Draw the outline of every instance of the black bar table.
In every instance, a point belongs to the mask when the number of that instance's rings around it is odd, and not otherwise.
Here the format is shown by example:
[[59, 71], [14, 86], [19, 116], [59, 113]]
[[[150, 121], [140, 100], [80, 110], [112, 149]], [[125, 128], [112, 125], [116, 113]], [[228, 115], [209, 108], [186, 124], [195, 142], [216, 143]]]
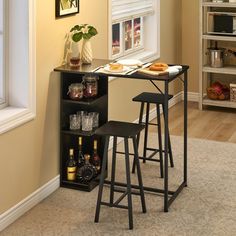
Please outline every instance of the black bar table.
[[[164, 134], [164, 158], [165, 156], [164, 165], [164, 189], [155, 188], [144, 186], [144, 190], [156, 193], [160, 193], [164, 195], [164, 212], [168, 212], [170, 206], [179, 194], [187, 184], [187, 99], [188, 77], [188, 73], [189, 65], [182, 65], [182, 69], [178, 73], [172, 74], [154, 75], [156, 76], [140, 73], [136, 69], [133, 73], [121, 74], [109, 72], [104, 73], [98, 72], [100, 67], [101, 68], [112, 61], [99, 59], [94, 59], [92, 64], [86, 65], [82, 65], [76, 69], [71, 69], [70, 66], [66, 65], [61, 66], [55, 69], [55, 71], [70, 73], [79, 74], [94, 74], [109, 78], [109, 76], [113, 77], [117, 77], [127, 79], [145, 80], [149, 81], [161, 92], [162, 92], [153, 81], [159, 81], [164, 83], [164, 112], [165, 121]], [[168, 106], [168, 102], [169, 84], [173, 81], [179, 79], [183, 82], [184, 88], [184, 131], [183, 162], [183, 178], [182, 182], [175, 191], [169, 190], [168, 169], [168, 114], [169, 111]], [[125, 183], [115, 182], [115, 185], [118, 186], [125, 187]], [[133, 189], [138, 189], [138, 185], [131, 185]], [[106, 179], [105, 183], [110, 183], [110, 181]]]

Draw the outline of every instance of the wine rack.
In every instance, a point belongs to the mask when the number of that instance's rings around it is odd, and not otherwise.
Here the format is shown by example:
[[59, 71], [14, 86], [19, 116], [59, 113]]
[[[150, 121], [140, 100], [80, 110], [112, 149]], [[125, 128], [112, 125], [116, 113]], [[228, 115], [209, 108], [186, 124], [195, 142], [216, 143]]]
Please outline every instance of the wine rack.
[[69, 156], [69, 149], [73, 148], [75, 152], [75, 158], [78, 154], [78, 139], [81, 135], [83, 142], [83, 154], [87, 153], [91, 154], [93, 149], [93, 141], [96, 139], [98, 142], [98, 154], [102, 161], [104, 145], [104, 140], [100, 137], [95, 136], [95, 130], [91, 131], [74, 130], [70, 130], [69, 121], [69, 115], [74, 114], [78, 111], [82, 110], [90, 112], [99, 112], [99, 127], [108, 121], [108, 77], [100, 75], [98, 81], [98, 93], [96, 97], [92, 98], [83, 98], [79, 101], [71, 100], [68, 94], [68, 87], [73, 83], [81, 83], [83, 76], [87, 74], [94, 68], [100, 65], [105, 64], [103, 60], [96, 60], [92, 65], [81, 66], [78, 70], [72, 69], [66, 66], [62, 66], [55, 69], [55, 71], [60, 71], [60, 83], [61, 81], [60, 92], [60, 186], [63, 187], [85, 191], [90, 191], [98, 185], [98, 181], [100, 176], [98, 175], [88, 182], [84, 183], [77, 180], [75, 181], [67, 181], [67, 171], [66, 164]]

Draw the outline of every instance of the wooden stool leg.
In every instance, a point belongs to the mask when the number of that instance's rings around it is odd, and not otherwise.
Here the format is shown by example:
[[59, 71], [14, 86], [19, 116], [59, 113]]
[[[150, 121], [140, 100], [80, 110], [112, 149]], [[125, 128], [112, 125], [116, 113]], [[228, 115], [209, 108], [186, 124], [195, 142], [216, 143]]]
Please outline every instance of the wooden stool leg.
[[147, 103], [146, 114], [145, 128], [144, 143], [143, 156], [144, 160], [143, 158], [143, 163], [146, 163], [147, 147], [148, 135], [148, 131], [149, 115], [150, 105], [151, 104]]
[[110, 194], [110, 204], [112, 205], [114, 202], [114, 189], [115, 175], [116, 163], [116, 159], [117, 143], [117, 138], [118, 137], [114, 136], [113, 143], [113, 147], [112, 162], [111, 178]]
[[135, 163], [136, 161], [137, 171], [138, 181], [139, 183], [140, 193], [142, 208], [143, 213], [146, 213], [146, 207], [144, 193], [142, 178], [139, 159], [138, 153], [138, 149], [137, 142], [136, 138], [133, 138], [134, 157]]
[[[169, 148], [168, 149], [170, 162], [170, 166], [173, 167], [174, 167], [174, 163], [173, 158], [172, 151], [170, 137], [170, 133], [168, 128], [168, 141], [169, 145], [168, 146]], [[163, 112], [163, 116], [165, 121], [164, 112], [164, 105], [162, 103]]]
[[[144, 109], [144, 102], [142, 102], [141, 105], [139, 117], [139, 124], [143, 123], [142, 122], [142, 120]], [[133, 158], [132, 173], [135, 173], [135, 161]], [[137, 146], [139, 146], [140, 134], [140, 132], [137, 136]]]
[[131, 190], [131, 186], [130, 171], [129, 156], [128, 139], [129, 138], [124, 138], [125, 150], [125, 154], [126, 170], [127, 186], [127, 192], [128, 204], [128, 208], [129, 224], [129, 229], [133, 229], [133, 222], [132, 207], [132, 203]]
[[159, 104], [156, 104], [157, 120], [157, 130], [158, 134], [159, 150], [160, 166], [160, 175], [162, 179], [164, 175], [163, 174], [163, 155], [162, 142], [161, 127], [160, 111], [160, 107]]
[[102, 163], [102, 168], [100, 178], [99, 189], [98, 193], [96, 209], [95, 218], [95, 222], [96, 224], [99, 220], [99, 217], [101, 204], [103, 188], [105, 176], [106, 166], [107, 165], [108, 151], [109, 140], [109, 136], [106, 136], [105, 141], [104, 153]]

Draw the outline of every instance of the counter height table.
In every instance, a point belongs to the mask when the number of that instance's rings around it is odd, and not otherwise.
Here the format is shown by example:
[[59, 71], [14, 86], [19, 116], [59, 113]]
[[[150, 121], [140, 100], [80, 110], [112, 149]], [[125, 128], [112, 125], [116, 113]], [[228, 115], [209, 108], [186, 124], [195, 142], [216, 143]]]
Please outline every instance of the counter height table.
[[[162, 189], [144, 186], [144, 190], [147, 191], [163, 194], [164, 198], [164, 211], [167, 212], [170, 206], [179, 194], [187, 184], [187, 100], [188, 72], [189, 66], [185, 65], [182, 65], [182, 70], [179, 70], [179, 72], [171, 74], [155, 75], [149, 75], [140, 73], [136, 70], [130, 72], [126, 74], [122, 74], [114, 73], [108, 71], [104, 72], [99, 72], [99, 69], [110, 63], [112, 61], [106, 60], [94, 59], [92, 64], [86, 65], [81, 65], [78, 69], [73, 69], [68, 65], [64, 65], [54, 69], [61, 73], [62, 78], [66, 79], [67, 74], [69, 79], [74, 76], [82, 76], [88, 74], [95, 74], [105, 81], [105, 92], [109, 93], [107, 88], [109, 77], [118, 77], [124, 79], [129, 79], [144, 80], [149, 81], [155, 86], [159, 93], [163, 93], [164, 95], [164, 112], [165, 123], [164, 130], [164, 188]], [[168, 102], [169, 84], [173, 81], [179, 79], [183, 82], [184, 88], [184, 130], [183, 161], [183, 169], [182, 182], [176, 190], [169, 190], [168, 177], [168, 115]], [[164, 83], [164, 92], [161, 91], [158, 86], [153, 82], [158, 81]], [[108, 105], [107, 100], [98, 106], [107, 106], [103, 108], [107, 116]], [[118, 186], [125, 187], [125, 183], [115, 182], [115, 185]], [[132, 188], [138, 189], [138, 185], [132, 185]], [[62, 91], [65, 91], [65, 88], [62, 88]], [[107, 118], [103, 120], [104, 124]], [[62, 165], [60, 166], [64, 168], [66, 166]], [[109, 181], [107, 180], [104, 182], [109, 183]], [[66, 185], [61, 184], [62, 187]]]

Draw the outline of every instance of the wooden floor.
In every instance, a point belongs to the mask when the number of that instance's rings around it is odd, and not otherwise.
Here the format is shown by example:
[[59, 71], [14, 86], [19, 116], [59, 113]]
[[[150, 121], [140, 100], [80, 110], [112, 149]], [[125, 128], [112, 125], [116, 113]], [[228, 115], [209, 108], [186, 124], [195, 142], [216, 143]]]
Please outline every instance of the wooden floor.
[[[236, 109], [217, 108], [213, 107], [208, 107], [203, 110], [198, 110], [198, 103], [190, 102], [188, 104], [188, 137], [213, 140], [217, 141], [228, 142], [236, 143]], [[169, 116], [169, 122], [170, 134], [179, 136], [183, 134], [183, 103], [179, 103], [170, 109]], [[164, 127], [162, 124], [162, 132]], [[155, 127], [150, 128], [154, 129]]]

